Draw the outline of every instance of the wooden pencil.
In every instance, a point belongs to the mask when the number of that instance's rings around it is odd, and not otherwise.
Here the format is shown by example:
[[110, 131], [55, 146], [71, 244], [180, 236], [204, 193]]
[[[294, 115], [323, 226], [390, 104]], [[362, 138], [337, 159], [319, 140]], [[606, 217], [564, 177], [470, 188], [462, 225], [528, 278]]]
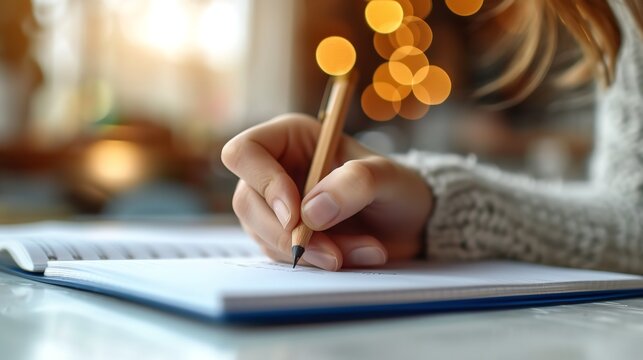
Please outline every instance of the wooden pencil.
[[[319, 116], [322, 123], [320, 133], [304, 188], [304, 196], [324, 177], [330, 172], [332, 164], [342, 132], [345, 118], [349, 105], [355, 81], [355, 75], [350, 73], [343, 76], [331, 77], [320, 108]], [[292, 247], [293, 269], [304, 253], [313, 231], [300, 221], [292, 233]]]

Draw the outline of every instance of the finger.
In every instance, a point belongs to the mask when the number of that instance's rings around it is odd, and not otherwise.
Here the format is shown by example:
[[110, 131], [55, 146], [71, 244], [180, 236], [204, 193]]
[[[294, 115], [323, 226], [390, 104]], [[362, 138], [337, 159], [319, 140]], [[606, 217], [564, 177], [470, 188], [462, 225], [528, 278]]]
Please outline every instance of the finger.
[[332, 234], [330, 236], [334, 244], [336, 244], [342, 253], [343, 262], [342, 267], [371, 267], [384, 265], [388, 260], [388, 252], [385, 246], [379, 240], [372, 236], [368, 235], [348, 235]]
[[267, 256], [276, 261], [284, 262], [288, 262], [287, 256], [277, 249], [275, 249], [273, 244], [269, 243], [263, 239], [256, 233], [246, 224], [242, 221], [240, 221], [242, 229], [258, 244], [262, 252]]
[[[341, 251], [326, 237], [317, 235], [315, 239], [310, 241], [302, 258], [297, 264], [297, 266], [313, 266], [330, 271], [336, 271], [340, 269], [342, 265], [341, 260]], [[264, 253], [274, 260], [288, 264], [292, 264], [293, 260], [291, 254], [286, 254], [278, 249], [274, 248], [272, 244], [269, 243], [257, 236], [262, 246]]]
[[304, 151], [304, 149], [289, 149], [289, 124], [292, 128], [293, 122], [298, 119], [304, 123], [314, 121], [310, 118], [292, 116], [286, 121], [278, 118], [265, 124], [246, 130], [228, 142], [222, 149], [221, 158], [225, 166], [264, 198], [266, 203], [270, 206], [284, 228], [290, 231], [299, 220], [299, 211], [300, 197], [298, 188], [293, 180], [277, 159], [281, 158], [287, 151]]
[[[264, 254], [273, 260], [276, 261], [289, 264], [292, 263], [292, 258], [288, 256], [279, 250], [274, 248], [273, 245], [264, 240], [255, 233], [248, 229], [242, 223], [242, 226], [247, 233], [258, 243], [261, 250]], [[311, 265], [302, 259], [297, 263], [306, 266]]]
[[364, 159], [348, 161], [342, 166], [334, 170], [317, 184], [303, 200], [301, 219], [313, 230], [319, 231], [327, 229], [352, 216], [377, 200], [384, 201], [394, 196], [394, 184], [397, 177], [398, 167], [389, 160], [382, 157], [373, 156]]
[[[264, 253], [273, 260], [277, 261], [282, 263], [291, 265], [292, 263], [292, 258], [284, 255], [284, 254], [271, 248], [263, 248]], [[297, 266], [313, 266], [310, 264], [303, 259], [298, 262]]]
[[[233, 208], [247, 232], [264, 247], [272, 250], [273, 254], [280, 253], [279, 258], [284, 259], [291, 258], [291, 250], [292, 244], [291, 233], [282, 228], [269, 208], [260, 196], [241, 179], [233, 197]], [[303, 259], [308, 263], [326, 270], [335, 271], [342, 266], [342, 255], [340, 250], [327, 235], [318, 233], [312, 236], [304, 254]]]
[[329, 271], [337, 271], [343, 266], [343, 256], [341, 251], [337, 244], [326, 234], [321, 232], [314, 232], [311, 238], [302, 257], [303, 260], [312, 265]]
[[290, 232], [283, 229], [274, 213], [268, 206], [262, 197], [244, 181], [240, 180], [233, 196], [232, 203], [233, 209], [243, 226], [249, 234], [254, 234], [264, 242], [264, 245], [278, 250], [285, 254], [289, 254], [291, 245]]
[[275, 261], [285, 263], [290, 263], [293, 261], [281, 252], [274, 249], [270, 247], [262, 247], [263, 252], [270, 258]]
[[[273, 210], [285, 229], [291, 230], [299, 221], [300, 194], [296, 184], [277, 159], [299, 152], [307, 153], [311, 157], [320, 128], [320, 124], [311, 117], [304, 115], [289, 114], [274, 119], [264, 124], [245, 131], [228, 142], [222, 150], [221, 157], [227, 168], [240, 178], [261, 195]], [[350, 137], [343, 137], [336, 155], [337, 163], [341, 165], [347, 158], [364, 157], [372, 153]], [[310, 164], [300, 164], [306, 168]]]

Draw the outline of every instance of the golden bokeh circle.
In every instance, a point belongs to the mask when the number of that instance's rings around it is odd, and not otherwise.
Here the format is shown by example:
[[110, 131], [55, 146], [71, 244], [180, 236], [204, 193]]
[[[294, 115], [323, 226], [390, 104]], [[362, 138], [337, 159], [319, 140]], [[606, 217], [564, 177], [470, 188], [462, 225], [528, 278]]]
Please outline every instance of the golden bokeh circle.
[[447, 7], [454, 13], [461, 16], [469, 16], [474, 14], [479, 11], [483, 4], [483, 0], [445, 0]]
[[377, 53], [384, 59], [388, 60], [392, 54], [396, 50], [396, 46], [394, 46], [390, 39], [390, 34], [385, 34], [375, 33], [373, 39], [373, 45]]
[[376, 92], [373, 84], [370, 84], [363, 92], [361, 98], [361, 107], [365, 114], [371, 119], [377, 121], [388, 121], [395, 117], [400, 109], [400, 102], [392, 102], [382, 99]]
[[394, 51], [390, 58], [388, 64], [391, 75], [399, 84], [413, 86], [414, 80], [418, 82], [424, 79], [416, 79], [415, 75], [423, 68], [429, 66], [429, 62], [424, 52], [417, 48], [410, 46], [403, 46]]
[[[433, 5], [432, 0], [370, 0], [366, 7], [365, 16], [370, 27], [374, 30], [373, 45], [377, 53], [388, 61], [379, 66], [373, 74], [372, 82], [363, 92], [361, 98], [362, 109], [369, 118], [378, 121], [388, 121], [397, 115], [408, 120], [418, 120], [425, 117], [431, 105], [440, 104], [447, 99], [451, 91], [451, 81], [447, 73], [441, 68], [430, 64], [425, 52], [431, 46], [434, 34], [428, 23], [424, 20], [431, 12]], [[456, 14], [466, 16], [473, 14], [481, 8], [483, 0], [445, 0], [449, 8]]]
[[412, 46], [421, 50], [422, 51], [426, 51], [431, 45], [433, 38], [433, 33], [429, 25], [422, 19], [414, 16], [410, 16], [404, 18], [403, 22], [397, 30], [389, 36], [391, 41], [395, 47]]
[[366, 20], [369, 26], [376, 32], [386, 34], [394, 31], [401, 25], [404, 15], [404, 11], [401, 5], [397, 1], [391, 0], [372, 0], [366, 5], [365, 14]]
[[403, 10], [404, 17], [409, 16], [413, 16], [414, 14], [414, 8], [413, 3], [409, 0], [394, 0], [400, 4]]
[[390, 72], [388, 64], [385, 63], [380, 65], [376, 70], [373, 75], [372, 83], [376, 92], [382, 99], [393, 102], [400, 101], [409, 95], [412, 90], [411, 86], [401, 85], [393, 78]]
[[402, 117], [408, 120], [419, 120], [425, 117], [429, 110], [430, 106], [421, 102], [414, 96], [409, 96], [401, 101], [400, 108], [397, 113]]
[[427, 17], [430, 13], [432, 9], [432, 1], [430, 0], [410, 0], [411, 3], [413, 7], [413, 15], [419, 18], [423, 19]]
[[418, 99], [421, 102], [428, 105], [437, 105], [443, 103], [448, 97], [450, 95], [452, 86], [451, 81], [448, 75], [440, 66], [430, 65], [427, 73], [424, 79], [420, 82], [416, 83], [412, 86], [414, 97]]
[[316, 50], [316, 59], [319, 66], [326, 74], [337, 76], [344, 75], [350, 71], [354, 65], [356, 60], [356, 52], [352, 44], [344, 38], [337, 36], [331, 36], [321, 41]]

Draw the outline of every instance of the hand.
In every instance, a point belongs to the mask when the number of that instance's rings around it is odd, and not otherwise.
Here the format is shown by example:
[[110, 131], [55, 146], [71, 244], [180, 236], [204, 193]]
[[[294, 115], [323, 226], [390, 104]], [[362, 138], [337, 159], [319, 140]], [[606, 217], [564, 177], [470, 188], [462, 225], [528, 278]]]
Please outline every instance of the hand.
[[431, 207], [431, 192], [425, 181], [414, 171], [370, 151], [349, 137], [343, 135], [338, 147], [332, 172], [319, 182], [302, 200], [300, 194], [308, 172], [320, 128], [320, 122], [306, 115], [287, 114], [242, 132], [226, 144], [222, 151], [222, 161], [240, 180], [233, 196], [233, 208], [243, 227], [262, 247], [267, 255], [278, 261], [291, 262], [291, 232], [300, 220], [315, 231], [301, 261], [333, 272], [343, 267], [381, 266], [391, 259], [409, 259], [418, 255], [422, 248], [422, 235]]

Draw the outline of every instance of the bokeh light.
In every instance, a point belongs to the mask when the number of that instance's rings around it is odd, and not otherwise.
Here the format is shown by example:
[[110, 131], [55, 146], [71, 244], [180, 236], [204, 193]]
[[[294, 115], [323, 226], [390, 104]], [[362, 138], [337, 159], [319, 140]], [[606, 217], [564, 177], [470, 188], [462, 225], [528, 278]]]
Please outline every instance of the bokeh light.
[[411, 3], [413, 8], [413, 15], [419, 18], [423, 19], [427, 17], [430, 13], [432, 9], [432, 0], [410, 0]]
[[418, 100], [423, 103], [429, 105], [435, 105], [443, 103], [448, 97], [451, 91], [451, 81], [447, 73], [443, 69], [438, 66], [430, 65], [427, 70], [427, 74], [423, 80], [414, 84], [413, 87], [413, 93]]
[[316, 59], [319, 66], [324, 72], [330, 75], [337, 76], [344, 75], [350, 71], [354, 65], [356, 60], [356, 52], [352, 44], [344, 38], [337, 36], [331, 36], [321, 41], [316, 50]]
[[421, 50], [422, 51], [426, 51], [431, 45], [433, 38], [433, 34], [431, 28], [426, 22], [419, 18], [414, 16], [410, 16], [405, 18], [400, 26], [390, 37], [390, 39], [396, 47], [412, 46]]
[[483, 4], [483, 0], [445, 0], [447, 7], [454, 13], [461, 16], [469, 16], [474, 14], [479, 11]]
[[392, 54], [396, 49], [396, 48], [390, 38], [390, 34], [385, 34], [375, 33], [373, 39], [373, 45], [377, 53], [384, 59], [388, 60]]
[[137, 25], [132, 35], [143, 43], [161, 52], [165, 55], [171, 57], [177, 57], [181, 52], [185, 51], [186, 45], [186, 40], [189, 34], [190, 25], [185, 8], [179, 0], [169, 0], [161, 2], [150, 8], [149, 12]]
[[406, 16], [397, 30], [389, 34], [374, 33], [373, 44], [376, 51], [381, 57], [388, 60], [395, 51], [401, 47], [410, 46], [420, 49], [422, 51], [426, 51], [431, 45], [433, 38], [433, 33], [429, 25], [423, 20], [414, 16]]
[[419, 101], [416, 97], [412, 96], [408, 96], [401, 102], [400, 107], [398, 114], [402, 117], [408, 120], [419, 120], [426, 116], [430, 106]]
[[218, 0], [211, 3], [201, 15], [198, 24], [198, 43], [212, 62], [220, 66], [225, 66], [239, 60], [244, 49], [246, 30], [243, 26], [242, 13], [237, 5], [229, 1], [222, 1]]
[[412, 90], [411, 86], [403, 85], [399, 84], [391, 75], [388, 63], [384, 63], [379, 66], [374, 73], [373, 78], [373, 84], [375, 91], [382, 99], [393, 102], [400, 101], [410, 94]]
[[85, 161], [85, 170], [89, 178], [94, 183], [106, 189], [113, 190], [118, 190], [130, 187], [141, 181], [145, 175], [144, 172], [146, 161], [143, 151], [140, 146], [130, 142], [117, 140], [102, 140], [92, 145], [87, 149]]
[[389, 70], [393, 78], [401, 85], [413, 85], [414, 81], [419, 82], [425, 79], [423, 77], [416, 80], [415, 76], [421, 69], [429, 66], [429, 61], [423, 51], [411, 46], [404, 46], [397, 49], [391, 56], [389, 63]]
[[[418, 120], [426, 116], [430, 106], [443, 103], [451, 93], [451, 82], [447, 73], [440, 66], [431, 65], [425, 53], [433, 42], [434, 32], [424, 18], [430, 14], [433, 4], [431, 0], [396, 0], [404, 16], [397, 28], [390, 32], [392, 25], [384, 31], [379, 30], [369, 18], [376, 19], [381, 23], [392, 23], [384, 18], [392, 14], [384, 12], [386, 1], [373, 0], [368, 3], [365, 11], [367, 20], [375, 32], [373, 38], [373, 45], [377, 53], [386, 61], [375, 70], [371, 83], [363, 92], [361, 102], [364, 113], [370, 118], [377, 121], [388, 121], [397, 115], [408, 120]], [[474, 0], [467, 6], [458, 3], [455, 8], [462, 14], [478, 11], [482, 3]]]
[[392, 102], [382, 99], [376, 92], [373, 85], [371, 83], [363, 92], [361, 98], [361, 105], [364, 112], [370, 119], [377, 121], [386, 121], [390, 120], [396, 116], [400, 110], [400, 102]]
[[401, 25], [404, 15], [403, 7], [397, 1], [391, 0], [372, 0], [366, 5], [365, 14], [366, 20], [369, 26], [376, 32], [386, 34], [394, 31]]
[[403, 10], [404, 17], [411, 16], [415, 15], [414, 14], [414, 8], [413, 3], [409, 0], [394, 0], [399, 3]]

